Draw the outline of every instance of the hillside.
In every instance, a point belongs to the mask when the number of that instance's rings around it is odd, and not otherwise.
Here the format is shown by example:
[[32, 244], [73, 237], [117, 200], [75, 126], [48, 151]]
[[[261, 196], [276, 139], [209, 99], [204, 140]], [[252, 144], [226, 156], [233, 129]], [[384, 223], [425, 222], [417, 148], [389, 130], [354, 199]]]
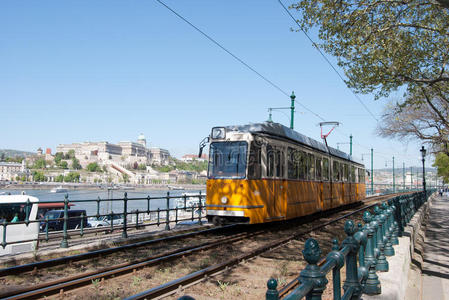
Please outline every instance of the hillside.
[[5, 158], [10, 157], [25, 157], [33, 155], [34, 154], [36, 153], [31, 152], [18, 150], [8, 149], [0, 149], [0, 158], [4, 153], [4, 156]]

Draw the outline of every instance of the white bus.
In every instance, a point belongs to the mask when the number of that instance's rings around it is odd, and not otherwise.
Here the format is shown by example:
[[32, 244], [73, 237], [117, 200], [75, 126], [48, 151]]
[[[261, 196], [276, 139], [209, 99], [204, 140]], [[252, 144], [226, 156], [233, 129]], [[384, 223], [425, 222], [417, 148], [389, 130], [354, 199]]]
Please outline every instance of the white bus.
[[[38, 198], [26, 195], [2, 195], [0, 198], [0, 256], [3, 255], [14, 254], [32, 251], [36, 250], [39, 231], [39, 222], [30, 222], [28, 225], [23, 223], [26, 219], [27, 200], [30, 200], [29, 209], [29, 221], [33, 221], [37, 220], [38, 204], [39, 200]], [[2, 245], [4, 241], [4, 221], [8, 222], [6, 229], [6, 241], [7, 245], [4, 249]], [[20, 222], [17, 224], [13, 223]]]

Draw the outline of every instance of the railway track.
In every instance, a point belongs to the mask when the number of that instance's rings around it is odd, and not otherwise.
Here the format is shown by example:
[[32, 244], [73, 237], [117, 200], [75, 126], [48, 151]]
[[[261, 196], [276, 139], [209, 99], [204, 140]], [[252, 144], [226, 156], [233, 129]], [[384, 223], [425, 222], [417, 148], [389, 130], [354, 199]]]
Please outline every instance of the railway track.
[[[43, 283], [30, 287], [15, 290], [0, 294], [0, 298], [11, 299], [21, 299], [38, 298], [67, 291], [93, 282], [97, 280], [103, 280], [124, 274], [134, 272], [138, 269], [153, 266], [178, 259], [192, 254], [239, 242], [264, 234], [266, 230], [256, 230], [254, 226], [242, 226], [247, 230], [237, 234], [217, 240], [183, 247], [157, 255], [125, 263], [118, 264], [90, 272], [75, 275]], [[269, 243], [249, 252], [223, 262], [205, 268], [159, 286], [130, 297], [128, 299], [147, 299], [164, 296], [174, 292], [181, 286], [190, 285], [201, 280], [206, 276], [212, 276], [245, 260], [249, 259], [287, 243], [294, 239], [339, 221], [373, 206], [379, 202], [395, 195], [373, 197], [368, 199], [364, 205], [348, 213], [312, 228], [295, 233]], [[191, 237], [199, 233], [186, 234], [108, 249], [99, 250], [74, 256], [39, 262], [0, 270], [0, 276], [22, 273], [50, 267], [76, 261], [89, 259], [131, 248], [146, 246], [160, 242], [167, 242], [181, 238]], [[219, 232], [225, 228], [214, 228], [200, 232], [205, 233]], [[275, 223], [278, 231], [281, 224]], [[229, 230], [237, 226], [228, 226]], [[306, 217], [304, 222], [310, 221]], [[316, 220], [320, 216], [315, 216]]]

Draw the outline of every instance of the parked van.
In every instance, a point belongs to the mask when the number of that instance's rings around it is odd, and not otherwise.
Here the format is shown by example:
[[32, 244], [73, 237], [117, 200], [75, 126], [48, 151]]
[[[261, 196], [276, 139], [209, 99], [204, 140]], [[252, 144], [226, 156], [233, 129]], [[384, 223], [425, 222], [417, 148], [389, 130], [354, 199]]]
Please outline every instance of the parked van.
[[[81, 222], [83, 222], [83, 227], [85, 228], [89, 226], [87, 221], [86, 212], [85, 210], [67, 210], [68, 217], [67, 222], [67, 230], [73, 229], [77, 229], [81, 227]], [[48, 231], [59, 231], [63, 230], [64, 220], [64, 210], [52, 210], [47, 212], [44, 216], [44, 220], [49, 219], [48, 224]], [[46, 221], [42, 221], [40, 227], [41, 231], [45, 231], [46, 225]], [[81, 215], [85, 216], [81, 221]]]

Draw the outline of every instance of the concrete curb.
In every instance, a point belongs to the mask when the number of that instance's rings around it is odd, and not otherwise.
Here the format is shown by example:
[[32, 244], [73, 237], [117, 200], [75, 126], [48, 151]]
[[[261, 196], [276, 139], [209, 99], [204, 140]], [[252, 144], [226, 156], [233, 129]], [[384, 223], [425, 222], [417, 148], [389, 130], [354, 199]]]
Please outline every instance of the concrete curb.
[[402, 237], [399, 237], [399, 245], [394, 246], [395, 255], [387, 258], [389, 265], [389, 272], [377, 272], [381, 284], [382, 294], [373, 296], [363, 295], [363, 299], [378, 300], [406, 300], [406, 292], [408, 285], [408, 280], [411, 261], [414, 251], [414, 249], [418, 235], [424, 220], [428, 217], [429, 209], [429, 202], [426, 202], [415, 214], [408, 225], [404, 229], [404, 233]]

